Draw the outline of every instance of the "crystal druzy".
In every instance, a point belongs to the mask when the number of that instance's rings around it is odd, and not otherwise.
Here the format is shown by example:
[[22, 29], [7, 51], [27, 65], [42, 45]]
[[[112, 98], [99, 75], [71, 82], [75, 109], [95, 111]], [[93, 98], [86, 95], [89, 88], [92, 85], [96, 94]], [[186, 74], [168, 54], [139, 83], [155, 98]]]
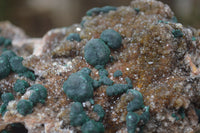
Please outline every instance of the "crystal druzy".
[[[120, 132], [140, 132], [147, 133], [151, 132], [168, 133], [185, 133], [199, 132], [200, 104], [199, 106], [200, 94], [199, 83], [200, 71], [200, 64], [199, 60], [200, 50], [200, 31], [191, 27], [186, 27], [179, 23], [168, 5], [155, 0], [134, 0], [127, 6], [116, 7], [112, 6], [97, 7], [87, 11], [80, 24], [75, 24], [69, 27], [59, 28], [51, 30], [41, 38], [33, 38], [27, 37], [23, 31], [8, 22], [0, 22], [0, 94], [4, 96], [7, 92], [14, 97], [6, 97], [0, 100], [0, 104], [1, 122], [0, 131], [7, 131], [8, 124], [17, 123], [24, 124], [25, 128], [30, 132], [54, 132], [58, 133], [73, 132], [111, 133]], [[13, 43], [5, 42], [6, 38], [12, 40]], [[21, 82], [16, 85], [14, 84], [22, 80], [28, 83]]]

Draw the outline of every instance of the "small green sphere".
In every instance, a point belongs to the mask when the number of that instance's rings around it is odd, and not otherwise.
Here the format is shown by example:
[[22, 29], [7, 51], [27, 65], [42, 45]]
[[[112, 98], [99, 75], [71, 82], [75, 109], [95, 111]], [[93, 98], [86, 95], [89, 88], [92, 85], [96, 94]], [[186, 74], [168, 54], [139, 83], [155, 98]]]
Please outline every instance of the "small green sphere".
[[84, 49], [84, 56], [87, 62], [88, 63], [93, 66], [100, 65], [104, 65], [102, 66], [106, 65], [107, 62], [108, 64], [110, 54], [110, 50], [106, 44], [100, 39], [90, 39], [92, 40], [88, 41]]
[[0, 56], [0, 79], [2, 79], [8, 76], [10, 72], [10, 65], [8, 60], [9, 59], [3, 56]]
[[81, 103], [80, 102], [76, 102], [72, 104], [70, 112], [70, 124], [73, 126], [79, 126], [83, 125], [86, 121], [88, 121], [89, 118], [87, 116], [84, 110], [83, 111], [83, 107]]
[[128, 133], [135, 133], [135, 130], [137, 125], [140, 120], [140, 116], [137, 114], [133, 112], [128, 112], [127, 116], [126, 117], [126, 126], [128, 130]]
[[35, 81], [36, 78], [34, 73], [32, 71], [28, 70], [28, 71], [22, 73], [18, 73], [18, 74], [20, 77], [23, 76], [32, 80]]
[[22, 61], [23, 61], [23, 57], [15, 56], [13, 57], [9, 60], [12, 71], [13, 71], [17, 73], [22, 73], [27, 71], [28, 69], [27, 68], [23, 66]]
[[5, 51], [0, 55], [8, 58], [8, 60], [11, 60], [9, 59], [13, 57], [17, 55], [12, 51], [10, 50], [7, 50]]
[[93, 87], [96, 88], [100, 87], [101, 86], [101, 82], [96, 80], [93, 80]]
[[17, 109], [18, 113], [19, 113], [24, 116], [28, 115], [26, 114], [31, 114], [33, 111], [33, 106], [32, 102], [31, 102], [28, 100], [20, 100], [17, 105]]
[[18, 78], [15, 84], [14, 85], [14, 89], [13, 87], [14, 91], [18, 92], [22, 94], [24, 94], [29, 86], [28, 82], [24, 80], [20, 80]]
[[93, 120], [91, 120], [82, 125], [81, 129], [82, 133], [104, 133], [105, 130], [103, 124], [101, 122], [97, 122]]
[[79, 71], [79, 72], [89, 75], [90, 75], [91, 71], [92, 70], [86, 67], [85, 67], [83, 68]]
[[101, 84], [111, 86], [113, 83], [113, 81], [106, 76], [101, 76], [99, 80], [101, 83]]
[[100, 69], [98, 73], [99, 73], [99, 76], [108, 76], [108, 71], [105, 69]]
[[71, 33], [67, 36], [66, 40], [75, 41], [80, 42], [81, 40], [80, 35], [77, 33]]
[[[35, 104], [39, 103], [40, 99], [40, 95], [39, 95], [38, 91], [33, 91], [30, 96], [29, 99], [33, 104], [33, 105], [37, 105]], [[42, 102], [44, 102], [43, 100]]]
[[113, 76], [116, 77], [122, 76], [122, 71], [118, 70], [114, 72]]
[[81, 72], [76, 72], [78, 73], [74, 73], [70, 75], [68, 79], [64, 82], [63, 87], [64, 91], [69, 98], [75, 101], [79, 102], [83, 102], [88, 100], [92, 98], [93, 96], [93, 81], [89, 75]]
[[117, 49], [121, 47], [122, 42], [122, 38], [120, 34], [114, 30], [112, 29], [109, 29], [105, 30], [101, 33], [100, 38], [101, 39], [111, 48], [113, 49]]
[[30, 101], [33, 102], [34, 105], [38, 103], [39, 102], [43, 104], [44, 103], [46, 98], [47, 98], [47, 89], [43, 86], [40, 84], [34, 84], [36, 85], [32, 85], [30, 88], [30, 90], [34, 90], [33, 91], [29, 98]]
[[14, 100], [14, 97], [12, 93], [3, 93], [1, 96], [1, 100], [6, 104], [7, 104], [11, 101]]

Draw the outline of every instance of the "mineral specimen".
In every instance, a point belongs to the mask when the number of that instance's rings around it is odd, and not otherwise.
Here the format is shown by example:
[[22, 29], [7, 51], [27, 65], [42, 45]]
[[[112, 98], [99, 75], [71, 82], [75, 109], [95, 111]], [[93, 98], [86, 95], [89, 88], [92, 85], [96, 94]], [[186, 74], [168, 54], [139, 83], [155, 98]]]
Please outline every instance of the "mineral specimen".
[[108, 30], [104, 30], [101, 34], [100, 37], [109, 47], [113, 49], [117, 49], [120, 48], [122, 41], [121, 35], [117, 32], [116, 31], [111, 29], [106, 29]]
[[15, 89], [13, 90], [22, 94], [23, 94], [27, 91], [26, 90], [29, 86], [28, 82], [27, 82], [24, 80], [20, 80], [18, 79], [14, 85], [13, 89]]
[[20, 114], [25, 116], [26, 115], [32, 113], [33, 107], [32, 101], [31, 103], [29, 100], [20, 100], [17, 105], [17, 110], [19, 114], [20, 112]]
[[[11, 124], [16, 123], [22, 123], [29, 133], [42, 132], [48, 133], [85, 132], [125, 133], [130, 132], [142, 132], [147, 133], [151, 132], [164, 133], [195, 133], [200, 131], [199, 121], [200, 99], [200, 63], [199, 58], [200, 52], [200, 30], [190, 27], [185, 27], [180, 23], [175, 20], [175, 16], [167, 4], [154, 0], [133, 0], [129, 6], [123, 6], [115, 8], [107, 7], [93, 9], [84, 16], [81, 24], [75, 24], [70, 27], [51, 30], [40, 39], [33, 39], [26, 36], [23, 31], [7, 22], [0, 22], [0, 56], [0, 94], [12, 93], [15, 99], [11, 100], [6, 104], [0, 100], [1, 108], [0, 132], [7, 131], [7, 127]], [[101, 33], [109, 29], [116, 31], [121, 37], [121, 45], [114, 49], [108, 45], [105, 39], [101, 38]], [[12, 88], [18, 79], [26, 81], [31, 87], [23, 94], [16, 93]], [[76, 33], [80, 35], [81, 41], [75, 41], [65, 40], [71, 33]], [[4, 38], [12, 40], [12, 45], [6, 47], [10, 52], [4, 50]], [[31, 89], [35, 84], [39, 84], [46, 88], [44, 92], [39, 89]], [[112, 81], [112, 84], [102, 84], [102, 78]], [[119, 70], [124, 74], [119, 77], [115, 77], [116, 70]], [[26, 68], [25, 73], [21, 73], [21, 68]], [[110, 40], [119, 43], [118, 39], [116, 38]], [[106, 91], [111, 87], [111, 93]], [[103, 109], [105, 113], [103, 118]]]

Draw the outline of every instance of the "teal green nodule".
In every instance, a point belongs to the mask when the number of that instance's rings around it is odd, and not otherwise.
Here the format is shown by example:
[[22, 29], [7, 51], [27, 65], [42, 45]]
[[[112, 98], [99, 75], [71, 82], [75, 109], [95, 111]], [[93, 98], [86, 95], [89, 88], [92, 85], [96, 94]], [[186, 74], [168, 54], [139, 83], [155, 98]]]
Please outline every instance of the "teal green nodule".
[[76, 102], [72, 104], [70, 112], [70, 124], [73, 126], [80, 126], [84, 124], [85, 122], [89, 120], [89, 119], [85, 112], [81, 103], [80, 102]]
[[9, 74], [11, 69], [10, 66], [8, 58], [4, 57], [5, 56], [0, 56], [0, 79], [2, 79], [8, 76]]
[[127, 110], [128, 112], [133, 111], [135, 111], [144, 107], [144, 103], [142, 94], [138, 91], [136, 90], [130, 89], [126, 92], [129, 93], [130, 92], [134, 97], [134, 99], [130, 102], [129, 102], [127, 106]]
[[126, 125], [128, 132], [129, 133], [135, 133], [136, 128], [138, 123], [140, 120], [140, 116], [136, 113], [132, 112], [128, 112], [128, 113], [126, 117]]
[[67, 96], [74, 101], [79, 102], [83, 102], [88, 100], [92, 98], [93, 96], [93, 79], [88, 75], [88, 71], [84, 70], [79, 70], [81, 71], [71, 74], [67, 80], [65, 81], [63, 85], [63, 89]]
[[107, 62], [108, 64], [110, 54], [110, 50], [106, 44], [100, 39], [90, 39], [92, 40], [88, 41], [84, 48], [84, 55], [85, 59], [87, 62], [88, 63], [93, 66], [102, 65], [102, 66], [106, 65]]
[[30, 88], [30, 90], [34, 90], [33, 91], [30, 96], [29, 99], [33, 104], [34, 105], [38, 103], [40, 103], [44, 104], [47, 97], [47, 89], [43, 86], [40, 84], [34, 84], [36, 85], [32, 85]]
[[15, 56], [13, 57], [9, 60], [12, 71], [16, 72], [17, 73], [22, 73], [27, 71], [27, 68], [23, 66], [22, 62], [23, 60], [23, 58], [18, 56]]
[[105, 130], [103, 124], [101, 122], [97, 122], [93, 120], [91, 120], [87, 122], [82, 125], [81, 129], [82, 133], [104, 133]]
[[35, 81], [36, 77], [34, 73], [31, 71], [29, 70], [22, 73], [18, 73], [18, 74], [20, 77], [23, 76], [32, 80]]
[[70, 33], [66, 38], [66, 40], [75, 41], [80, 42], [81, 40], [80, 35], [77, 33]]
[[28, 115], [26, 114], [31, 114], [33, 111], [33, 103], [31, 101], [27, 100], [20, 100], [17, 105], [17, 109], [18, 113], [19, 113], [24, 116]]
[[6, 104], [7, 104], [11, 101], [14, 100], [14, 97], [12, 93], [3, 93], [1, 96], [1, 100]]
[[7, 59], [9, 60], [13, 57], [17, 55], [12, 51], [10, 50], [7, 50], [5, 51], [0, 55], [5, 57], [9, 58]]
[[20, 92], [18, 93], [24, 94], [29, 86], [30, 86], [27, 81], [23, 80], [16, 79], [18, 80], [16, 81], [13, 88], [15, 92]]
[[105, 30], [101, 33], [100, 38], [101, 39], [111, 48], [113, 49], [117, 49], [121, 47], [122, 43], [122, 38], [120, 34], [114, 30], [112, 29], [109, 29]]
[[112, 96], [121, 94], [125, 92], [129, 89], [129, 86], [126, 84], [115, 84], [111, 86], [108, 86], [106, 89], [106, 95], [108, 96]]
[[121, 70], [116, 70], [113, 75], [114, 77], [118, 77], [123, 75]]

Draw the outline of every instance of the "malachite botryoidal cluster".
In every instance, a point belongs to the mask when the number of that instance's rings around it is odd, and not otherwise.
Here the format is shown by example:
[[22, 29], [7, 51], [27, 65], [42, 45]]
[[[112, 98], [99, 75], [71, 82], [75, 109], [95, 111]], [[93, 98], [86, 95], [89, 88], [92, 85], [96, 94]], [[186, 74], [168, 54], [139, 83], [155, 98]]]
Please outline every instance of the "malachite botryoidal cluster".
[[89, 119], [85, 112], [81, 103], [80, 102], [76, 102], [72, 104], [70, 112], [70, 124], [73, 126], [80, 126], [84, 124], [85, 122], [89, 120]]
[[[137, 123], [141, 120], [145, 123], [149, 120], [149, 107], [144, 107], [143, 98], [140, 92], [132, 89], [133, 87], [131, 79], [127, 77], [125, 79], [128, 84], [113, 84], [112, 80], [108, 78], [108, 71], [103, 67], [109, 62], [110, 56], [110, 49], [108, 48], [116, 49], [120, 48], [122, 43], [122, 38], [120, 34], [112, 29], [109, 29], [102, 32], [100, 39], [92, 39], [88, 41], [84, 48], [84, 56], [87, 63], [93, 66], [99, 70], [99, 81], [93, 79], [89, 76], [92, 71], [88, 68], [84, 68], [77, 72], [70, 75], [68, 79], [64, 82], [63, 87], [64, 91], [69, 98], [76, 102], [71, 107], [70, 117], [70, 121], [71, 125], [76, 126], [82, 126], [81, 131], [84, 133], [94, 133], [92, 132], [99, 133], [104, 132], [104, 128], [102, 123], [99, 123], [102, 121], [105, 114], [103, 108], [99, 105], [94, 105], [93, 111], [97, 113], [100, 119], [99, 120], [100, 122], [97, 122], [88, 118], [83, 109], [81, 102], [89, 100], [93, 97], [93, 87], [97, 88], [102, 85], [108, 85], [106, 92], [107, 95], [110, 96], [118, 95], [126, 92], [131, 93], [135, 98], [128, 104], [127, 109], [128, 113], [127, 117], [127, 127], [129, 133], [135, 132], [136, 127]], [[139, 115], [133, 112], [133, 111], [143, 108], [146, 110], [143, 114]], [[114, 73], [114, 77], [122, 76], [122, 72], [119, 70]], [[98, 12], [99, 8], [94, 8], [89, 11], [94, 13]]]
[[89, 100], [93, 97], [93, 80], [89, 75], [90, 72], [86, 67], [78, 72], [71, 74], [68, 79], [64, 82], [63, 87], [64, 91], [68, 97], [74, 101], [79, 102], [83, 102]]
[[11, 101], [14, 100], [14, 97], [12, 93], [3, 93], [1, 96], [1, 98], [2, 102], [7, 104]]
[[133, 111], [135, 111], [139, 109], [144, 107], [143, 97], [141, 93], [140, 92], [136, 90], [131, 89], [127, 91], [127, 93], [131, 93], [134, 97], [134, 99], [130, 102], [129, 103], [127, 106], [127, 110], [128, 112]]
[[21, 100], [20, 100], [17, 105], [17, 109], [18, 113], [19, 113], [24, 116], [28, 115], [26, 114], [31, 114], [33, 111], [33, 103], [31, 101], [27, 100], [23, 100], [25, 99]]
[[81, 129], [82, 133], [104, 133], [105, 130], [103, 124], [101, 122], [97, 122], [93, 120], [90, 120], [88, 121], [82, 125]]
[[114, 30], [112, 29], [109, 29], [105, 30], [101, 33], [100, 38], [101, 39], [105, 42], [108, 46], [109, 47], [112, 49], [117, 49], [121, 47], [122, 42], [122, 38], [120, 34]]
[[4, 93], [1, 95], [1, 99], [3, 103], [0, 108], [0, 114], [3, 116], [7, 110], [7, 106], [10, 101], [14, 100], [14, 97], [12, 93]]
[[40, 103], [44, 104], [47, 97], [47, 89], [43, 86], [40, 84], [34, 84], [36, 85], [32, 85], [30, 88], [31, 91], [32, 89], [32, 92], [29, 98], [29, 99], [33, 104], [34, 105], [38, 104], [36, 103]]
[[[136, 128], [139, 121], [141, 121], [142, 125], [145, 125], [149, 120], [150, 118], [149, 108], [148, 106], [144, 106], [143, 98], [142, 94], [139, 91], [131, 89], [127, 91], [127, 93], [131, 93], [134, 97], [134, 99], [127, 105], [127, 109], [128, 113], [126, 117], [126, 125], [128, 132], [129, 133], [135, 133]], [[133, 111], [136, 111], [140, 109], [144, 109], [144, 112], [140, 115], [139, 115]], [[141, 127], [140, 128], [141, 132], [143, 126]]]
[[1, 36], [0, 39], [0, 46], [3, 45], [5, 46], [3, 47], [8, 47], [8, 46], [12, 45], [12, 40]]
[[73, 41], [75, 41], [80, 42], [81, 40], [80, 35], [77, 33], [70, 33], [66, 38], [66, 40]]
[[9, 59], [11, 60], [9, 60], [12, 71], [18, 73], [22, 73], [27, 71], [27, 68], [23, 66], [22, 61], [23, 61], [23, 57], [15, 56], [11, 58]]
[[115, 96], [123, 93], [127, 91], [129, 88], [127, 84], [115, 84], [111, 86], [108, 86], [106, 89], [106, 95], [109, 96]]
[[118, 70], [114, 72], [113, 76], [115, 77], [119, 77], [123, 75], [122, 72], [123, 71]]
[[105, 69], [102, 68], [98, 70], [100, 71], [98, 72], [100, 77], [99, 81], [101, 85], [109, 85], [109, 86], [113, 84], [113, 81], [112, 80], [108, 78], [108, 71]]
[[139, 120], [139, 115], [137, 113], [133, 112], [128, 112], [127, 116], [126, 117], [126, 125], [128, 132], [129, 133], [135, 133], [135, 130], [140, 119]]
[[6, 57], [8, 58], [9, 61], [12, 57], [17, 56], [14, 52], [10, 50], [7, 50], [5, 51], [0, 55]]
[[109, 96], [114, 96], [127, 92], [128, 89], [132, 89], [133, 85], [132, 87], [132, 82], [130, 78], [126, 77], [125, 79], [126, 79], [127, 84], [115, 84], [111, 86], [108, 86], [106, 90], [106, 94]]
[[[92, 39], [89, 41], [87, 43], [84, 48], [84, 55], [86, 62], [93, 66], [97, 69], [101, 69], [109, 62], [110, 58], [110, 51], [109, 47], [113, 49], [117, 49], [121, 47], [122, 42], [122, 38], [120, 34], [114, 30], [112, 29], [106, 29], [108, 30], [104, 30], [101, 34], [100, 39]], [[100, 67], [101, 66], [103, 67]]]
[[[24, 100], [24, 99], [19, 101], [17, 105], [17, 109], [18, 113], [19, 113], [24, 116], [33, 112], [33, 107], [38, 103], [42, 103], [43, 105], [47, 97], [47, 91], [45, 87], [39, 84], [34, 84], [36, 85], [32, 85], [30, 88], [31, 94], [28, 100]], [[19, 81], [22, 82], [24, 81]]]
[[13, 89], [15, 92], [19, 92], [20, 94], [24, 94], [29, 86], [30, 86], [28, 82], [24, 80], [20, 80], [18, 78], [14, 85]]
[[19, 76], [23, 76], [28, 78], [32, 80], [35, 80], [35, 76], [34, 73], [29, 70], [22, 64], [23, 58], [16, 55], [13, 51], [9, 50], [7, 50], [3, 52], [0, 57], [0, 79], [6, 78], [10, 73], [12, 71], [18, 73]]
[[[97, 122], [93, 120], [90, 120], [88, 116], [86, 114], [81, 103], [80, 102], [76, 102], [72, 104], [70, 112], [70, 124], [73, 126], [82, 126], [81, 129], [82, 133], [103, 133], [104, 131], [104, 127], [102, 123], [101, 122]], [[99, 114], [102, 119], [104, 116], [104, 112], [103, 108], [99, 105], [95, 105], [97, 106], [94, 106], [93, 110], [98, 113], [98, 116]]]
[[105, 6], [101, 8], [97, 7], [91, 9], [86, 12], [86, 15], [89, 16], [97, 15], [101, 13], [107, 13], [112, 10], [114, 11], [118, 9], [117, 8], [112, 6]]
[[99, 65], [104, 66], [108, 63], [110, 54], [110, 50], [106, 44], [100, 39], [90, 39], [92, 40], [88, 41], [84, 48], [84, 55], [85, 59], [90, 65], [95, 66]]
[[0, 56], [0, 79], [2, 79], [6, 77], [10, 74], [10, 66], [8, 58], [4, 57], [5, 56]]

